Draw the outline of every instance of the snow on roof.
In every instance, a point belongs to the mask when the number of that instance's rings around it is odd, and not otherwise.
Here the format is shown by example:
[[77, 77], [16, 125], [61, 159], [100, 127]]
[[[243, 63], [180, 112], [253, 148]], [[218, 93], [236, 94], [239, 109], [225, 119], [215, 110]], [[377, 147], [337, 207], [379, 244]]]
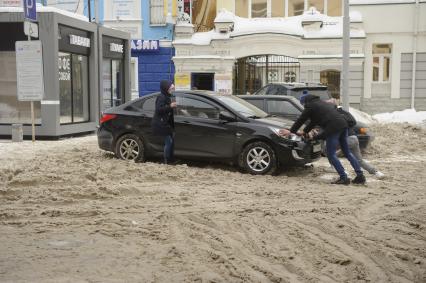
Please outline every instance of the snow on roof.
[[421, 124], [425, 124], [426, 122], [426, 111], [420, 111], [418, 112], [414, 109], [408, 109], [401, 111], [397, 111], [390, 113], [382, 113], [374, 115], [373, 116], [374, 119], [381, 123], [400, 123]]
[[349, 3], [351, 5], [362, 5], [379, 4], [391, 4], [410, 3], [415, 3], [415, 0], [350, 0]]
[[[222, 9], [215, 19], [215, 23], [234, 23], [233, 29], [230, 33], [224, 34], [212, 30], [208, 32], [198, 33], [194, 33], [190, 39], [179, 39], [175, 40], [175, 44], [209, 45], [212, 39], [226, 39], [239, 36], [252, 34], [271, 33], [283, 34], [310, 39], [333, 38], [342, 38], [342, 17], [331, 17], [322, 14], [314, 10], [305, 11], [303, 15], [284, 18], [241, 18], [226, 10]], [[322, 26], [317, 29], [307, 29], [302, 26], [302, 22], [318, 22], [322, 22]], [[359, 30], [351, 29], [351, 38], [364, 38], [365, 34], [364, 30]], [[362, 22], [362, 17], [359, 12], [351, 13], [351, 22]]]
[[[69, 17], [78, 19], [84, 21], [88, 21], [88, 18], [82, 15], [74, 13], [59, 9], [54, 7], [44, 6], [38, 3], [37, 4], [37, 12], [42, 12], [40, 13], [47, 12], [51, 12], [61, 14]], [[19, 13], [23, 13], [23, 8], [21, 7], [0, 7], [0, 13], [15, 12]]]

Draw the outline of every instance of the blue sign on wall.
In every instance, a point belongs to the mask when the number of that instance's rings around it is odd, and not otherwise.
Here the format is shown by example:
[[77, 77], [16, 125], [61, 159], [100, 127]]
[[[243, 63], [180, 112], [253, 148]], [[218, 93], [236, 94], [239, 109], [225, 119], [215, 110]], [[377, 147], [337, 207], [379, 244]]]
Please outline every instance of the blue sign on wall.
[[144, 40], [138, 39], [140, 40], [131, 40], [131, 50], [134, 52], [151, 52], [155, 53], [159, 52], [160, 48], [159, 44], [159, 40]]
[[36, 4], [36, 0], [23, 0], [24, 4], [24, 18], [32, 21], [37, 21]]

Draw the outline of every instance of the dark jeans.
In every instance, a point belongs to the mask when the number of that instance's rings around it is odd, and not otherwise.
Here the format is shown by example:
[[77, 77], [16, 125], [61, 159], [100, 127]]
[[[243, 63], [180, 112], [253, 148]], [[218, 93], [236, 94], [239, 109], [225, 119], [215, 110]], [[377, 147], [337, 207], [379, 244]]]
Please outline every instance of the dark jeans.
[[354, 169], [357, 175], [362, 175], [363, 173], [359, 163], [355, 157], [349, 149], [347, 140], [348, 136], [348, 130], [347, 128], [339, 132], [327, 137], [326, 142], [327, 156], [329, 161], [333, 166], [336, 170], [341, 178], [347, 178], [347, 174], [346, 174], [344, 169], [336, 154], [337, 146], [339, 143], [341, 149], [345, 156], [349, 161], [351, 165]]
[[173, 134], [165, 137], [164, 143], [164, 161], [166, 164], [174, 161], [174, 134]]

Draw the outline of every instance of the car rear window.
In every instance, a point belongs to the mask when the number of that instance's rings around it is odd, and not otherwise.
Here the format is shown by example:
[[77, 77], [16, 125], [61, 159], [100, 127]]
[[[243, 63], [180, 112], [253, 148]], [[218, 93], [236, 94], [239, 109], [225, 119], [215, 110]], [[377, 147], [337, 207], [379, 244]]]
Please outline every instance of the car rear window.
[[[307, 89], [308, 93], [309, 94], [319, 96], [321, 100], [326, 100], [330, 99], [330, 97], [328, 91], [329, 90], [313, 89], [315, 90], [309, 89]], [[287, 93], [290, 95], [298, 99], [299, 100], [303, 93], [303, 90], [305, 89], [298, 89], [296, 90], [291, 90]]]

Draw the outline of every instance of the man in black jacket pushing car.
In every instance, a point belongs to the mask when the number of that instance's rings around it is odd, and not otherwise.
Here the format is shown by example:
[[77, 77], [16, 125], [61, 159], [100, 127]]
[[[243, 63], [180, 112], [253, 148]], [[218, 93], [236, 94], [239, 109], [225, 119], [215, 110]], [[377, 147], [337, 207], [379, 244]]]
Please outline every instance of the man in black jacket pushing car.
[[154, 135], [164, 137], [164, 163], [169, 164], [174, 162], [174, 117], [173, 108], [176, 108], [176, 102], [171, 102], [171, 92], [174, 91], [174, 86], [172, 82], [163, 79], [160, 83], [160, 88], [161, 92], [156, 100], [155, 111], [154, 116], [152, 120], [152, 128]]
[[[348, 134], [348, 124], [343, 115], [339, 113], [335, 106], [320, 100], [319, 96], [305, 94], [300, 98], [300, 102], [304, 105], [304, 110], [301, 115], [293, 125], [289, 132], [301, 134], [305, 136], [316, 126], [319, 126], [324, 130], [312, 139], [322, 139], [326, 140], [327, 157], [339, 175], [339, 179], [333, 182], [333, 184], [338, 184], [347, 185], [351, 182], [344, 169], [336, 154], [337, 146], [339, 143], [341, 149], [355, 171], [357, 176], [351, 181], [355, 184], [365, 184], [366, 181], [365, 177], [357, 160], [349, 149], [347, 140]], [[298, 129], [309, 119], [310, 123], [306, 126], [302, 132], [298, 132]]]

